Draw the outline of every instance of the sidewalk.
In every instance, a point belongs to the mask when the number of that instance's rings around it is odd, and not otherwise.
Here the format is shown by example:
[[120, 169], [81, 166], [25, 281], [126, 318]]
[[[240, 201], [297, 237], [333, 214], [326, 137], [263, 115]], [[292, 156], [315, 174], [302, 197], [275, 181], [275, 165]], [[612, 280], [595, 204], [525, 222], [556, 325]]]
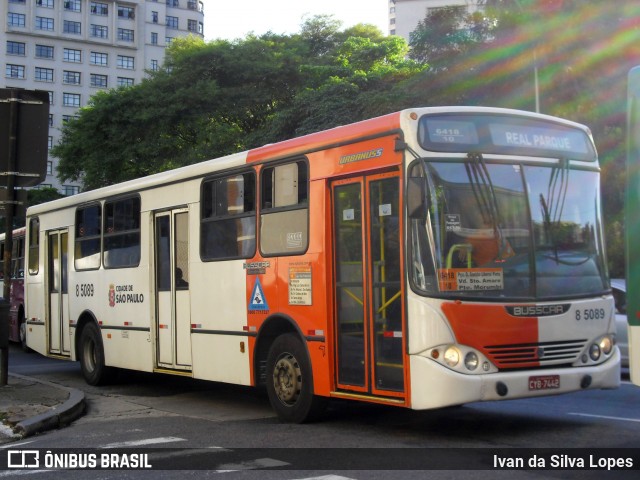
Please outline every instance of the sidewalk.
[[85, 410], [85, 394], [81, 391], [30, 377], [9, 373], [7, 386], [0, 386], [0, 443], [5, 443], [11, 439], [23, 438], [47, 430], [58, 428], [66, 425], [83, 415]]

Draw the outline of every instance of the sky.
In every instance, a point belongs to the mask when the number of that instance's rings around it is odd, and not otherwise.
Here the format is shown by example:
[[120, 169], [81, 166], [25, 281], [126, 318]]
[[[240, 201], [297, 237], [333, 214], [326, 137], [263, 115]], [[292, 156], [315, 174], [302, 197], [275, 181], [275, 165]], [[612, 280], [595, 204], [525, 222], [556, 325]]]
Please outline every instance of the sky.
[[204, 0], [204, 36], [207, 41], [219, 38], [231, 40], [244, 37], [252, 32], [258, 35], [271, 31], [277, 34], [292, 34], [300, 31], [300, 26], [306, 17], [323, 14], [328, 14], [343, 22], [342, 28], [346, 28], [359, 23], [368, 23], [378, 26], [384, 33], [388, 33], [388, 0]]

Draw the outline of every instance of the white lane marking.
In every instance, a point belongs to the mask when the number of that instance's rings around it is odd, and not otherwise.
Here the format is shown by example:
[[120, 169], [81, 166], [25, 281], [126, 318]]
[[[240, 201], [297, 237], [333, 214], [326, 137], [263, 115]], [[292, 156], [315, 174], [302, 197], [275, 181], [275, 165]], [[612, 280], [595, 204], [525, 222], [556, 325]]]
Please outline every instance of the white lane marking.
[[113, 448], [132, 447], [149, 445], [153, 445], [176, 442], [186, 441], [186, 439], [178, 437], [159, 437], [157, 438], [144, 439], [135, 441], [121, 442], [113, 443], [102, 446], [101, 448]]
[[280, 461], [275, 459], [267, 458], [264, 458], [237, 463], [239, 464], [224, 464], [219, 466], [219, 469], [216, 470], [217, 473], [226, 473], [244, 470], [260, 469], [265, 468], [270, 468], [284, 466], [289, 465], [289, 463]]
[[622, 421], [629, 422], [636, 422], [640, 423], [640, 419], [634, 418], [628, 418], [608, 416], [582, 413], [578, 413], [570, 412], [569, 415], [580, 416], [594, 418], [598, 418], [602, 419]]
[[33, 442], [33, 440], [29, 441], [25, 441], [16, 443], [10, 443], [2, 445], [0, 445], [0, 450], [11, 448], [9, 449], [14, 449], [17, 447], [24, 445], [26, 445]]
[[5, 477], [14, 477], [20, 475], [27, 475], [43, 473], [51, 473], [51, 470], [6, 470], [8, 471], [0, 472], [0, 478]]
[[349, 477], [345, 477], [336, 475], [326, 475], [322, 476], [314, 477], [310, 477], [299, 479], [293, 479], [296, 480], [356, 480]]

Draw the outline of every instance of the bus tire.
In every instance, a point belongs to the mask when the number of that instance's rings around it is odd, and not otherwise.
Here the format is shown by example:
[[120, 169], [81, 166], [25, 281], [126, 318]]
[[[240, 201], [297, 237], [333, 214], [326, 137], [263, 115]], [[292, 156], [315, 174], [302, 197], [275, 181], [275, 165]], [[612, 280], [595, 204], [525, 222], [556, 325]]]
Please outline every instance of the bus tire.
[[280, 420], [292, 423], [302, 423], [315, 420], [322, 414], [327, 402], [326, 398], [314, 395], [312, 372], [309, 358], [305, 347], [297, 336], [293, 334], [285, 334], [276, 338], [269, 351], [267, 358], [267, 379], [266, 384], [269, 400]]
[[113, 379], [114, 369], [105, 365], [104, 350], [100, 331], [96, 323], [90, 322], [82, 329], [79, 348], [81, 369], [86, 382], [90, 385], [97, 386], [109, 383]]

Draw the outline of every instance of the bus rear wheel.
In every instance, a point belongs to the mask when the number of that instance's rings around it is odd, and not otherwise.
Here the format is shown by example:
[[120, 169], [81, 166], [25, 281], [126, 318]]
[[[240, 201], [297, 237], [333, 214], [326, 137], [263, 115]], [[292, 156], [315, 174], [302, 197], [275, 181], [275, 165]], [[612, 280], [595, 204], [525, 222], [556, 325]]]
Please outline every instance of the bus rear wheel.
[[298, 337], [292, 334], [285, 334], [278, 337], [270, 348], [267, 360], [267, 391], [270, 402], [281, 421], [296, 423], [302, 423], [317, 419], [322, 413], [326, 405], [326, 398], [313, 395], [313, 382], [311, 365], [306, 349]]
[[91, 385], [97, 386], [107, 384], [112, 380], [115, 370], [105, 365], [104, 350], [100, 331], [98, 327], [95, 323], [88, 323], [83, 329], [80, 338], [80, 357], [81, 369], [86, 382]]

